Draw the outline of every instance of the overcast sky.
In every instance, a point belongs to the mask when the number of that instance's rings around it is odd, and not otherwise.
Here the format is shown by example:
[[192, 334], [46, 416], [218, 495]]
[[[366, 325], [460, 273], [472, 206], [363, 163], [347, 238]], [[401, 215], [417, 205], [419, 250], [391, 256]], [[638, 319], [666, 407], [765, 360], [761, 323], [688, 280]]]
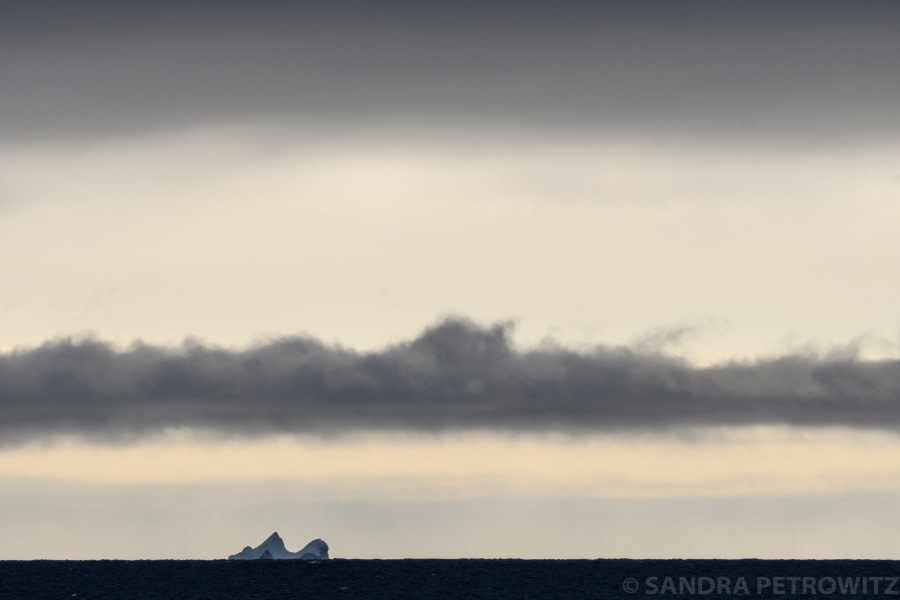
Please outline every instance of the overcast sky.
[[279, 530], [292, 550], [322, 536], [338, 556], [760, 556], [897, 557], [900, 544], [883, 524], [897, 521], [900, 403], [900, 117], [900, 5], [894, 2], [575, 2], [569, 3], [89, 2], [7, 2], [0, 6], [0, 487], [0, 528], [27, 538], [0, 550], [1, 558], [222, 557]]

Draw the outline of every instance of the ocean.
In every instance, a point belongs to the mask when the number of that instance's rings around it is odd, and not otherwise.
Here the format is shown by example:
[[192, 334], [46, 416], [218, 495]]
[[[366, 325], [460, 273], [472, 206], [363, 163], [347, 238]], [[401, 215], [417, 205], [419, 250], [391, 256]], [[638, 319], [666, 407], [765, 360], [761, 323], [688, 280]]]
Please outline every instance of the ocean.
[[209, 600], [290, 599], [530, 599], [573, 600], [634, 598], [900, 598], [900, 561], [870, 560], [648, 560], [610, 559], [586, 560], [434, 559], [378, 560], [334, 559], [327, 561], [227, 561], [223, 560], [81, 561], [0, 561], [0, 600], [37, 599]]

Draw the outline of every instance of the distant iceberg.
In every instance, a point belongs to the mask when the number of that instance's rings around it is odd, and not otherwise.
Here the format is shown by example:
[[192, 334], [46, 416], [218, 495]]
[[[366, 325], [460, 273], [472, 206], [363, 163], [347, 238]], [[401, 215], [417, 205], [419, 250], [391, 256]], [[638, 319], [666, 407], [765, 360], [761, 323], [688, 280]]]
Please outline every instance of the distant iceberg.
[[310, 542], [297, 552], [291, 552], [287, 550], [283, 541], [276, 531], [255, 548], [246, 547], [239, 553], [229, 556], [228, 560], [249, 560], [272, 559], [276, 560], [289, 559], [298, 559], [317, 560], [330, 559], [328, 554], [329, 546], [321, 539], [316, 539]]

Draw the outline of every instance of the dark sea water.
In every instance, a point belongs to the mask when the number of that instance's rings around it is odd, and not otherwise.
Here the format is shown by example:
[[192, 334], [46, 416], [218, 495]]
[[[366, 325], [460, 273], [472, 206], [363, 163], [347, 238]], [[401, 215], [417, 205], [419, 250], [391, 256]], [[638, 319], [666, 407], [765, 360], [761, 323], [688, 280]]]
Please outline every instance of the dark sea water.
[[51, 599], [272, 599], [341, 598], [402, 599], [406, 598], [463, 599], [486, 598], [511, 599], [724, 598], [900, 598], [900, 561], [654, 560], [508, 560], [478, 559], [444, 560], [358, 560], [338, 559], [327, 561], [0, 561], [0, 600], [27, 598]]

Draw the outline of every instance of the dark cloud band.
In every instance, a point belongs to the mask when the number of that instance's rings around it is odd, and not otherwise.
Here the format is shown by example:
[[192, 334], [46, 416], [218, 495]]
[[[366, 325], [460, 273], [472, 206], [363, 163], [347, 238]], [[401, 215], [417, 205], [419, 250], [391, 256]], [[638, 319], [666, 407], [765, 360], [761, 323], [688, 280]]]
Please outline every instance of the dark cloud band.
[[900, 4], [884, 1], [832, 2], [822, 1], [722, 3], [710, 0], [620, 2], [456, 2], [450, 3], [364, 2], [132, 2], [6, 2], [0, 10], [0, 133], [4, 138], [120, 135], [216, 124], [312, 121], [326, 128], [405, 122], [433, 125], [468, 123], [478, 130], [517, 128], [611, 135], [754, 136], [845, 141], [849, 138], [896, 140], [900, 81], [895, 74], [900, 58]]
[[405, 430], [431, 432], [480, 429], [503, 431], [559, 431], [578, 432], [672, 428], [687, 426], [773, 424], [804, 426], [832, 425], [894, 429], [900, 425], [900, 361], [826, 360], [805, 356], [790, 356], [753, 363], [730, 364], [701, 368], [662, 355], [600, 347], [588, 352], [552, 347], [519, 351], [511, 345], [508, 325], [485, 327], [454, 318], [427, 329], [414, 340], [363, 354], [303, 337], [287, 338], [238, 352], [190, 342], [176, 349], [138, 344], [123, 352], [96, 341], [58, 341], [0, 356], [0, 435], [5, 442], [52, 433], [76, 433], [123, 439], [172, 427], [190, 427], [245, 434], [280, 432], [321, 434], [357, 430]]

